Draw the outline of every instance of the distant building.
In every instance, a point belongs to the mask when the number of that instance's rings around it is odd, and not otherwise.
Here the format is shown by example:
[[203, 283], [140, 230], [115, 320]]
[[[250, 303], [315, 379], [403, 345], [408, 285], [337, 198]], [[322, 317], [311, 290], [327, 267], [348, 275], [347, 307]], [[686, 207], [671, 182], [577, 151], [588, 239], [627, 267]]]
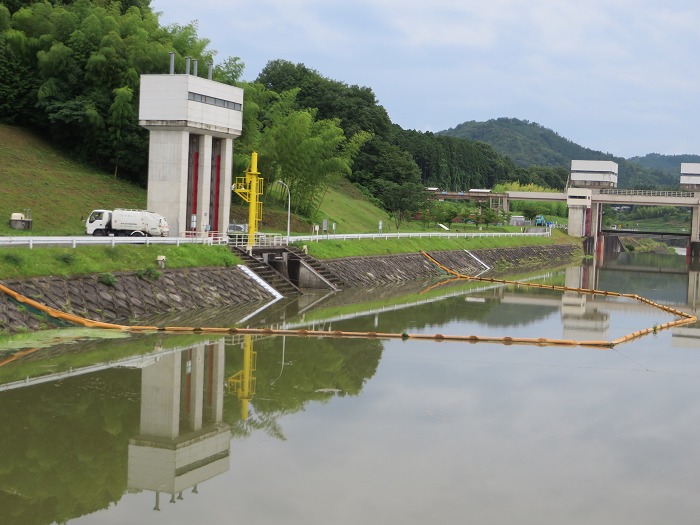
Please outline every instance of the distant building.
[[681, 167], [680, 186], [682, 190], [689, 191], [700, 191], [700, 163], [682, 163]]
[[571, 167], [570, 182], [572, 187], [600, 188], [617, 188], [618, 166], [616, 162], [608, 161], [571, 160]]

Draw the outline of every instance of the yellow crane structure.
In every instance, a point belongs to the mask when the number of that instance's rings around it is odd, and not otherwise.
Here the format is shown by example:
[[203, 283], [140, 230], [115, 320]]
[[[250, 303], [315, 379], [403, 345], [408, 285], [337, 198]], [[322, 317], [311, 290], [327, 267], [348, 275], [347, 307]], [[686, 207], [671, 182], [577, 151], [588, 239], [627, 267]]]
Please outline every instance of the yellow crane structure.
[[243, 337], [243, 369], [230, 376], [227, 381], [228, 390], [236, 393], [238, 398], [241, 402], [241, 416], [244, 421], [248, 418], [248, 408], [249, 402], [255, 394], [256, 388], [256, 379], [253, 374], [257, 367], [257, 354], [253, 349], [253, 336], [246, 333]]
[[264, 179], [258, 176], [261, 174], [257, 171], [258, 155], [255, 151], [251, 153], [251, 160], [249, 168], [245, 171], [245, 176], [236, 177], [236, 181], [234, 185], [234, 192], [244, 200], [249, 203], [247, 251], [250, 251], [255, 243], [255, 238], [258, 228], [258, 224], [262, 219], [262, 203], [259, 199], [263, 192]]

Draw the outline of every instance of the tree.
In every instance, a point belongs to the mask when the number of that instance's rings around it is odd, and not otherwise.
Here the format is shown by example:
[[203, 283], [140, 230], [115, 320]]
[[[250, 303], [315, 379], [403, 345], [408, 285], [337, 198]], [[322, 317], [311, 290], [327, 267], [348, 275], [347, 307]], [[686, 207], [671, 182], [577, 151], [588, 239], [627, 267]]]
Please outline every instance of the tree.
[[[185, 54], [206, 63], [211, 61], [213, 52], [207, 50], [208, 40], [197, 37], [196, 25], [160, 27], [157, 16], [151, 11], [148, 0], [124, 0], [120, 2], [60, 1], [14, 2], [0, 6], [0, 120], [29, 125], [52, 138], [54, 143], [81, 160], [103, 169], [118, 170], [120, 176], [144, 185], [147, 162], [147, 132], [138, 125], [137, 114], [139, 75], [145, 73], [165, 73], [168, 67], [168, 51], [176, 49], [176, 61], [181, 67]], [[234, 62], [224, 66], [234, 70]]]
[[228, 57], [220, 64], [214, 67], [212, 75], [213, 80], [230, 85], [237, 85], [240, 78], [245, 68], [245, 65], [239, 57]]
[[406, 183], [400, 184], [390, 181], [380, 179], [377, 183], [378, 189], [378, 197], [387, 211], [394, 220], [397, 231], [400, 229], [402, 222], [416, 212], [421, 209], [426, 198], [425, 192], [422, 185], [414, 183]]

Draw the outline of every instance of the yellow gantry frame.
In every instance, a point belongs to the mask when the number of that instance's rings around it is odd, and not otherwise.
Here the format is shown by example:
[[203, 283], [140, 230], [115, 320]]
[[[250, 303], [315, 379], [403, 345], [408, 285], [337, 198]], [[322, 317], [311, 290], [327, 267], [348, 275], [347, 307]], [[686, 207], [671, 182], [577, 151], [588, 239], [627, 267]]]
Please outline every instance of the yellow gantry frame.
[[234, 185], [234, 192], [238, 195], [245, 201], [249, 203], [248, 228], [248, 238], [247, 247], [249, 251], [255, 245], [255, 238], [258, 228], [258, 224], [262, 219], [262, 204], [259, 199], [263, 192], [263, 185], [264, 181], [257, 170], [258, 154], [254, 150], [251, 154], [250, 168], [246, 170], [244, 177], [236, 177], [236, 181]]
[[257, 368], [257, 354], [253, 349], [253, 342], [252, 335], [244, 335], [243, 354], [243, 369], [229, 377], [227, 381], [229, 391], [235, 391], [241, 403], [241, 414], [243, 421], [248, 418], [249, 407], [249, 402], [255, 394], [256, 388], [256, 379], [253, 374]]

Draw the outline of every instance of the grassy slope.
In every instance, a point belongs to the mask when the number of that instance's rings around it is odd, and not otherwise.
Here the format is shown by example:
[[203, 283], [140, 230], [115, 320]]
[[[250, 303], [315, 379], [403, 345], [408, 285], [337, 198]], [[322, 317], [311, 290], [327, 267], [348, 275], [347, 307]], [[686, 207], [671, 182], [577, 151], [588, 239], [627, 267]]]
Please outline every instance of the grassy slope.
[[[36, 136], [20, 128], [0, 124], [0, 224], [0, 235], [15, 235], [21, 233], [30, 233], [34, 235], [78, 235], [84, 233], [84, 218], [94, 209], [103, 207], [144, 208], [146, 204], [146, 190], [96, 171], [92, 168], [70, 160]], [[8, 226], [11, 213], [20, 212], [30, 208], [33, 221], [31, 233], [14, 230]]]
[[500, 248], [527, 245], [580, 244], [580, 239], [570, 237], [560, 230], [554, 230], [551, 237], [529, 237], [525, 239], [518, 237], [488, 237], [466, 238], [419, 238], [376, 240], [359, 240], [299, 243], [307, 246], [309, 254], [319, 259], [347, 257], [366, 255], [385, 255], [395, 253], [414, 253], [422, 251], [463, 250], [473, 250], [483, 248]]

